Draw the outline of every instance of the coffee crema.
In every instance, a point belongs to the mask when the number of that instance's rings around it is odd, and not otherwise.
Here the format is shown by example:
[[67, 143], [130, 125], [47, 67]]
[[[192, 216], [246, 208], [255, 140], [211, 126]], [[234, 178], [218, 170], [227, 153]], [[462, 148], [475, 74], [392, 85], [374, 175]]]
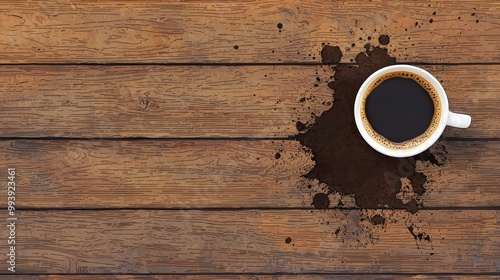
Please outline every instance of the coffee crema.
[[378, 143], [387, 148], [396, 150], [413, 148], [418, 146], [429, 138], [437, 130], [441, 116], [441, 101], [437, 91], [426, 79], [412, 72], [400, 71], [384, 74], [370, 84], [368, 88], [363, 95], [361, 103], [361, 120], [368, 135]]

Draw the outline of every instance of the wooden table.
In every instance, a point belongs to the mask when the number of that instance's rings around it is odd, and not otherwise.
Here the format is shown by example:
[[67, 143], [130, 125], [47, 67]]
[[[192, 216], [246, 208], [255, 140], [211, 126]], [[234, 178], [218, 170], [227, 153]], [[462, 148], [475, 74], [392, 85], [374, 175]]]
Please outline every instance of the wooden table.
[[[19, 0], [0, 2], [0, 88], [2, 99], [0, 111], [0, 148], [2, 189], [0, 203], [7, 219], [7, 169], [16, 169], [16, 277], [7, 270], [8, 228], [1, 229], [1, 279], [366, 279], [498, 279], [500, 275], [500, 164], [500, 0], [437, 1], [236, 1], [134, 1], [61, 0], [44, 2]], [[422, 209], [413, 215], [403, 210], [360, 210], [350, 204], [321, 211], [311, 206], [313, 194], [302, 176], [315, 165], [310, 155], [292, 136], [297, 134], [296, 121], [312, 122], [336, 101], [325, 82], [313, 87], [317, 76], [326, 81], [333, 72], [320, 63], [322, 43], [339, 46], [343, 53], [341, 63], [351, 63], [367, 42], [376, 45], [381, 34], [390, 35], [389, 54], [402, 63], [417, 65], [435, 74], [448, 92], [452, 110], [472, 114], [473, 124], [468, 130], [447, 129], [441, 141], [451, 159], [447, 165], [420, 167], [429, 179]], [[384, 226], [370, 226], [360, 217], [378, 212], [391, 217]], [[432, 238], [430, 242], [408, 230], [409, 223], [423, 229]], [[301, 100], [312, 95], [315, 100]]]

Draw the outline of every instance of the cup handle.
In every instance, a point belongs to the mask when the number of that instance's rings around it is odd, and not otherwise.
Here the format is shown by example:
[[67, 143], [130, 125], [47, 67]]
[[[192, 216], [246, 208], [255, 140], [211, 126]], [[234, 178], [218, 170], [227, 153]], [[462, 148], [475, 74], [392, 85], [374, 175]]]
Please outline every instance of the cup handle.
[[447, 125], [453, 127], [459, 128], [463, 128], [464, 129], [469, 127], [471, 123], [471, 116], [464, 114], [452, 113], [454, 112], [449, 111], [447, 121]]

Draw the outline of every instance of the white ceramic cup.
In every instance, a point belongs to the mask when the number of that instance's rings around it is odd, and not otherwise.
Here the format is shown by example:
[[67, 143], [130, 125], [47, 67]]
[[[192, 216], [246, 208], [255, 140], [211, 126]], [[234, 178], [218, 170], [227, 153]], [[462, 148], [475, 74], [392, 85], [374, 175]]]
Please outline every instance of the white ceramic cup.
[[[393, 157], [409, 157], [421, 153], [433, 145], [439, 138], [442, 134], [446, 126], [450, 126], [460, 128], [468, 128], [471, 123], [471, 116], [463, 114], [459, 114], [449, 111], [448, 99], [445, 90], [437, 79], [427, 71], [417, 67], [409, 65], [392, 65], [378, 70], [367, 78], [360, 88], [357, 94], [354, 106], [354, 116], [357, 127], [361, 135], [368, 144], [380, 153]], [[362, 121], [361, 110], [361, 106], [364, 106], [363, 102], [363, 98], [370, 85], [380, 77], [393, 72], [408, 72], [413, 73], [423, 78], [433, 86], [439, 96], [441, 107], [441, 116], [437, 127], [431, 135], [422, 142], [415, 146], [409, 148], [393, 149], [379, 143], [369, 135]]]

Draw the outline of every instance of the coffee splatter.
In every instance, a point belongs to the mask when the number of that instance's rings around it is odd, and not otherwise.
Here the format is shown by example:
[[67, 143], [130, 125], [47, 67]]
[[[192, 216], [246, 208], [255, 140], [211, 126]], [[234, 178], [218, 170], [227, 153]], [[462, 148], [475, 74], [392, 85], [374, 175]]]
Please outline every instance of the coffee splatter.
[[285, 239], [285, 243], [290, 244], [292, 241], [293, 240], [289, 237]]
[[305, 124], [299, 121], [297, 121], [296, 126], [297, 130], [300, 132], [305, 131], [307, 127]]
[[322, 193], [318, 193], [313, 197], [313, 201], [312, 206], [313, 204], [315, 208], [320, 209], [327, 209], [330, 205], [330, 201], [327, 194]]
[[[380, 68], [395, 64], [395, 58], [389, 56], [386, 49], [376, 47], [371, 50], [358, 54], [356, 58], [357, 66], [343, 64], [332, 67], [335, 72], [334, 81], [327, 84], [334, 92], [334, 101], [332, 107], [315, 119], [314, 123], [307, 125], [307, 131], [296, 136], [297, 140], [311, 151], [312, 157], [316, 164], [304, 177], [311, 180], [316, 180], [327, 185], [328, 193], [339, 193], [343, 195], [354, 195], [356, 205], [362, 209], [377, 209], [381, 208], [398, 209], [405, 209], [411, 213], [416, 213], [421, 203], [414, 198], [404, 202], [396, 196], [401, 189], [401, 178], [407, 178], [411, 183], [416, 195], [422, 195], [425, 191], [426, 176], [416, 171], [415, 166], [417, 160], [438, 164], [437, 159], [428, 151], [410, 158], [396, 158], [388, 157], [376, 151], [367, 144], [359, 133], [354, 120], [354, 101], [358, 90], [366, 78]], [[328, 208], [330, 204], [327, 194], [319, 193], [314, 196], [312, 204], [317, 208], [322, 209]], [[389, 43], [388, 35], [383, 35], [378, 39], [384, 43]], [[335, 47], [326, 46], [322, 53], [331, 53]], [[336, 53], [336, 62], [340, 59], [341, 54]], [[300, 126], [298, 131], [303, 131], [304, 126]]]
[[281, 157], [281, 155], [278, 151], [275, 155], [275, 159], [280, 159]]
[[417, 240], [420, 241], [424, 240], [425, 241], [431, 242], [431, 239], [429, 235], [428, 235], [424, 232], [417, 232], [413, 225], [412, 225], [408, 227], [408, 229], [410, 233], [414, 238], [417, 242]]
[[373, 225], [381, 225], [385, 224], [386, 219], [382, 217], [383, 216], [376, 214], [378, 215], [373, 216], [370, 220], [371, 221]]
[[340, 60], [342, 56], [342, 52], [338, 46], [333, 46], [325, 45], [321, 51], [321, 56], [323, 65], [324, 64], [334, 64], [339, 63]]
[[235, 50], [239, 49], [239, 47], [240, 46], [236, 45], [234, 47]]
[[[382, 45], [388, 45], [390, 41], [389, 36], [387, 35], [380, 35], [378, 41], [379, 39], [379, 43]], [[418, 23], [415, 24], [418, 25]]]

